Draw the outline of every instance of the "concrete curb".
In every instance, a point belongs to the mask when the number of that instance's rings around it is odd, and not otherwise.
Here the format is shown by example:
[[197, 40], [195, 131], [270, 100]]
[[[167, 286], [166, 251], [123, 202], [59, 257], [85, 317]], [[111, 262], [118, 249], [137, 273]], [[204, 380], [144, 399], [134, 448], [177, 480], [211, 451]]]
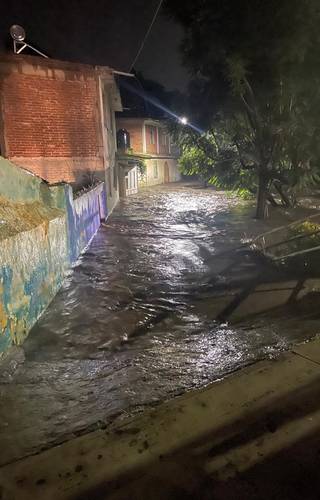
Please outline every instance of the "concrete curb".
[[[209, 474], [225, 478], [256, 463], [261, 457], [276, 451], [293, 439], [298, 438], [320, 426], [320, 412], [311, 406], [315, 395], [320, 389], [320, 339], [297, 347], [273, 361], [268, 360], [259, 362], [199, 391], [191, 392], [105, 430], [101, 430], [82, 436], [34, 456], [28, 457], [0, 468], [0, 496], [2, 500], [56, 499], [95, 498], [93, 493], [97, 488], [106, 493], [112, 491], [112, 482], [138, 475], [142, 468], [180, 450], [191, 449], [194, 456], [205, 453], [208, 458], [204, 466]], [[257, 447], [257, 440], [264, 436], [262, 445]], [[306, 407], [306, 397], [309, 402]]]

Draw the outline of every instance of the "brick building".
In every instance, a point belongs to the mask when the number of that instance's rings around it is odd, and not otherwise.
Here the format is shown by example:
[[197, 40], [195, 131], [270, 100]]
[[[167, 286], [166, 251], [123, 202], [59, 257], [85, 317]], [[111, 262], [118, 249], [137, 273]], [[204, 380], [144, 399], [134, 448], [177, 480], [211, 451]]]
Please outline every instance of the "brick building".
[[122, 129], [126, 130], [130, 136], [130, 145], [132, 152], [144, 160], [146, 167], [146, 171], [144, 175], [139, 177], [139, 186], [148, 186], [178, 181], [180, 178], [177, 162], [178, 155], [176, 149], [172, 146], [170, 137], [166, 129], [165, 121], [146, 118], [124, 117], [119, 116], [117, 119], [117, 130]]
[[1, 155], [19, 165], [30, 170], [50, 183], [64, 181], [80, 186], [96, 177], [106, 181], [109, 212], [117, 202], [119, 197], [118, 177], [115, 159], [116, 144], [115, 111], [122, 111], [120, 95], [114, 77], [113, 70], [109, 68], [72, 63], [30, 56], [12, 55], [2, 55], [0, 61], [1, 106], [0, 139]]

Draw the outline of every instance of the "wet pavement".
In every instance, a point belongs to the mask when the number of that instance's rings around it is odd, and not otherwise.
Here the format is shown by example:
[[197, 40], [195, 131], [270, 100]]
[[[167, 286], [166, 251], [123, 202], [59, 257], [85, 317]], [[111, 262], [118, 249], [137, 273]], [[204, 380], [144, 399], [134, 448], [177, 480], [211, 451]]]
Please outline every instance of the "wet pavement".
[[63, 287], [21, 348], [0, 371], [0, 428], [1, 464], [35, 452], [84, 432], [105, 426], [112, 421], [191, 389], [203, 386], [259, 359], [273, 356], [295, 343], [314, 336], [320, 329], [320, 319], [313, 309], [302, 312], [287, 310], [272, 316], [263, 316], [239, 325], [216, 324], [210, 317], [210, 301], [205, 301], [203, 308], [195, 298], [196, 291], [206, 284], [213, 271], [215, 255], [239, 245], [243, 239], [263, 232], [288, 220], [287, 214], [279, 215], [270, 222], [259, 222], [252, 219], [253, 206], [225, 193], [199, 189], [190, 185], [170, 185], [146, 190], [120, 204], [108, 222], [100, 230], [87, 252], [66, 280]]

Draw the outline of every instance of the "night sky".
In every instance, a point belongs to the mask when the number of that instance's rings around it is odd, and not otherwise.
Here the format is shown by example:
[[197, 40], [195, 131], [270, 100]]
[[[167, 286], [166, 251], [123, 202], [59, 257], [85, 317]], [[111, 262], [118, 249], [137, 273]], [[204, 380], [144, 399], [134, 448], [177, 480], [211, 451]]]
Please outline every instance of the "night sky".
[[184, 92], [188, 83], [188, 75], [187, 71], [181, 62], [181, 58], [179, 50], [179, 46], [181, 42], [183, 32], [180, 26], [170, 21], [162, 15], [159, 15], [147, 40], [144, 48], [136, 65], [136, 69], [142, 72], [145, 77], [155, 80], [171, 90], [177, 89]]
[[[1, 10], [0, 23], [1, 36], [0, 45], [1, 51], [12, 51], [11, 39], [8, 34], [10, 26], [15, 23], [20, 24], [25, 28], [27, 35], [26, 40], [53, 58], [109, 66], [122, 71], [129, 71], [158, 4], [158, 0], [57, 0], [53, 2], [29, 0], [12, 0]], [[153, 79], [169, 88], [183, 90], [186, 84], [187, 74], [181, 64], [178, 47], [181, 39], [181, 29], [163, 16], [160, 13], [136, 65], [136, 69], [142, 72], [148, 78]]]

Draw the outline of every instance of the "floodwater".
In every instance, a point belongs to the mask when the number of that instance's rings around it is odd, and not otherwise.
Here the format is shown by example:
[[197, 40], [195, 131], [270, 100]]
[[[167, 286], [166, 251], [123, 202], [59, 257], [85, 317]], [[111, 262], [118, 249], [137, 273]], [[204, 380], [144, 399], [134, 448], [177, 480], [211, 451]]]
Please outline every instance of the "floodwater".
[[0, 373], [0, 462], [4, 463], [35, 452], [83, 432], [105, 426], [112, 421], [191, 389], [203, 386], [241, 367], [263, 358], [273, 356], [293, 343], [309, 338], [318, 332], [320, 320], [313, 312], [297, 317], [293, 310], [249, 321], [241, 325], [218, 324], [210, 318], [210, 300], [202, 308], [195, 296], [211, 275], [215, 255], [237, 246], [245, 238], [265, 231], [288, 220], [288, 214], [279, 215], [273, 222], [257, 222], [252, 217], [252, 205], [224, 193], [201, 189], [188, 185], [171, 185], [146, 190], [120, 204], [108, 222], [100, 230], [86, 253], [65, 282], [63, 287], [32, 331], [23, 346]]

